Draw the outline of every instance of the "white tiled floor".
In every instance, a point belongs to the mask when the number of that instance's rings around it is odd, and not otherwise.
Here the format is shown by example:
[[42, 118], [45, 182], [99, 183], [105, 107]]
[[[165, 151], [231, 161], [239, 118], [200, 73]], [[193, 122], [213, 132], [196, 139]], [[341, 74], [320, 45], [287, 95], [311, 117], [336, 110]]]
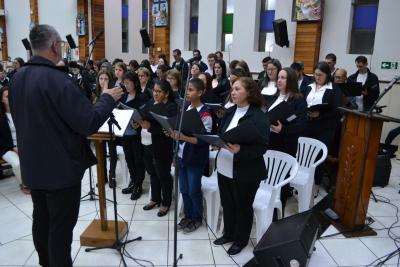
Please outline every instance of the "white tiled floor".
[[[120, 187], [117, 194], [118, 200], [118, 212], [129, 224], [129, 230], [128, 239], [142, 236], [143, 240], [126, 245], [127, 252], [134, 258], [150, 261], [156, 266], [171, 266], [173, 262], [173, 211], [167, 216], [160, 218], [156, 216], [157, 209], [144, 212], [142, 208], [148, 199], [148, 181], [145, 180], [145, 193], [138, 201], [131, 201], [128, 195], [120, 194]], [[33, 245], [31, 232], [32, 212], [32, 205], [30, 197], [20, 192], [13, 178], [0, 180], [0, 266], [38, 266], [38, 259]], [[354, 238], [346, 238], [342, 235], [319, 239], [315, 245], [316, 249], [312, 255], [309, 266], [316, 267], [345, 266], [365, 266], [396, 249], [396, 244], [389, 238], [387, 230], [378, 230], [378, 235], [374, 237]], [[220, 247], [211, 244], [215, 237], [213, 233], [203, 226], [197, 231], [188, 235], [178, 233], [178, 254], [183, 253], [183, 258], [178, 262], [178, 266], [198, 266], [207, 267], [211, 266], [226, 267], [241, 266], [253, 257], [253, 250], [255, 242], [253, 233], [251, 242], [240, 254], [231, 258], [227, 256], [225, 250], [230, 246]], [[94, 218], [98, 218], [98, 204], [89, 200], [81, 203], [79, 219], [75, 228], [72, 246], [72, 256], [74, 260], [74, 266], [121, 266], [121, 261], [117, 252], [113, 250], [104, 250], [89, 252], [84, 251], [85, 247], [80, 247], [79, 236]], [[380, 229], [391, 226], [396, 220], [396, 209], [388, 204], [370, 201], [368, 213], [375, 221], [371, 226], [376, 229]], [[391, 177], [389, 185], [384, 188], [372, 188], [377, 195], [389, 198], [393, 204], [400, 208], [400, 162], [393, 159]], [[285, 215], [293, 214], [297, 209], [296, 199], [289, 199]], [[82, 194], [86, 194], [88, 190], [88, 175], [84, 176]], [[385, 266], [397, 266], [398, 257], [394, 257], [387, 262]], [[331, 225], [323, 235], [327, 235], [338, 232]], [[136, 261], [126, 258], [128, 266], [140, 266]], [[112, 204], [108, 203], [108, 217], [113, 218]], [[392, 229], [393, 234], [400, 236], [400, 227]], [[107, 196], [112, 199], [112, 191], [107, 187]], [[141, 261], [141, 265], [152, 266], [147, 262]], [[321, 193], [317, 200], [321, 199], [325, 193]], [[400, 222], [396, 222], [395, 226], [400, 226]]]

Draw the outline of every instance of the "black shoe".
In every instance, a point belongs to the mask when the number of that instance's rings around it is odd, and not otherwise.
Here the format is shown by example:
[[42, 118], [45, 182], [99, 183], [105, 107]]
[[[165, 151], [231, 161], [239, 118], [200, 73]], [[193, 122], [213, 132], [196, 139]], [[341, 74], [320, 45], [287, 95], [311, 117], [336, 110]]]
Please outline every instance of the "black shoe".
[[213, 244], [218, 245], [222, 245], [228, 243], [233, 242], [233, 240], [224, 236], [223, 236], [219, 238], [214, 241]]
[[231, 247], [228, 249], [227, 253], [230, 255], [235, 255], [241, 252], [244, 247], [246, 247], [246, 245], [241, 245], [234, 243], [233, 243]]
[[154, 202], [152, 203], [150, 203], [144, 206], [143, 209], [144, 210], [150, 210], [157, 206], [159, 207], [160, 205], [160, 203]]
[[[168, 214], [169, 210], [169, 207], [167, 207], [161, 206], [161, 207], [158, 212], [157, 215], [158, 217], [162, 217]], [[160, 209], [163, 208], [163, 210]]]
[[142, 194], [142, 187], [135, 187], [133, 190], [133, 191], [130, 198], [132, 200], [136, 200], [140, 198]]
[[130, 194], [132, 193], [134, 188], [134, 183], [132, 179], [129, 184], [126, 188], [122, 189], [122, 194]]

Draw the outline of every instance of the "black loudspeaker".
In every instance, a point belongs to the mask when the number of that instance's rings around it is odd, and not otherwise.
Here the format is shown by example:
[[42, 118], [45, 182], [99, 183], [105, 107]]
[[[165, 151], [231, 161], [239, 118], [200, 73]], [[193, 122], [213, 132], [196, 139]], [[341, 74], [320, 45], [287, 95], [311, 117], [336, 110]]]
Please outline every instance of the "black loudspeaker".
[[314, 249], [314, 244], [317, 238], [319, 227], [319, 223], [317, 219], [313, 214], [311, 210], [310, 210], [277, 221], [272, 223], [254, 250], [255, 260], [259, 266], [278, 267], [290, 267], [290, 260], [296, 260], [299, 262], [301, 267], [307, 266], [312, 253]]
[[26, 38], [25, 38], [21, 40], [26, 50], [31, 51], [31, 46], [29, 40]]
[[66, 36], [66, 38], [70, 48], [72, 49], [76, 49], [77, 47], [75, 42], [71, 34], [70, 34]]
[[145, 47], [150, 47], [151, 45], [150, 37], [149, 36], [146, 28], [142, 28], [140, 31], [141, 36], [143, 43]]
[[273, 21], [274, 34], [275, 38], [275, 43], [280, 46], [282, 47], [285, 46], [289, 47], [289, 41], [288, 36], [287, 25], [286, 20], [282, 19], [278, 19]]

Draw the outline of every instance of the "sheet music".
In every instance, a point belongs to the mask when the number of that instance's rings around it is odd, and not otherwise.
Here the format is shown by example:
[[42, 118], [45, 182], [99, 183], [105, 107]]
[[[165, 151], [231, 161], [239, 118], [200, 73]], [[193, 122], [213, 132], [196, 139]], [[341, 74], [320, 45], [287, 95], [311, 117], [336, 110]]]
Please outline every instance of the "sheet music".
[[[120, 125], [121, 129], [119, 129], [114, 124], [113, 127], [115, 136], [122, 137], [127, 127], [130, 122], [133, 112], [133, 110], [128, 110], [114, 109], [113, 112], [115, 118], [119, 125]], [[108, 118], [107, 121], [99, 128], [98, 132], [104, 132], [108, 133]]]

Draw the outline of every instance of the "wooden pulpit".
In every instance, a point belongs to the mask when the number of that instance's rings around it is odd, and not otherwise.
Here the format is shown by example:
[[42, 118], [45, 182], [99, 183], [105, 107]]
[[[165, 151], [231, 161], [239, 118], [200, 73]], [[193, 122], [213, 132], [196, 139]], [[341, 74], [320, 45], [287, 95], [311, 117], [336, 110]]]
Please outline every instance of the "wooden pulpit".
[[342, 135], [339, 156], [339, 165], [334, 202], [334, 211], [338, 214], [340, 218], [339, 222], [334, 224], [337, 228], [347, 236], [354, 236], [377, 235], [374, 231], [365, 225], [365, 221], [374, 177], [379, 146], [383, 122], [400, 122], [400, 120], [390, 117], [374, 113], [370, 114], [345, 108], [339, 108], [345, 115], [345, 119], [342, 130]]
[[[115, 242], [115, 224], [114, 220], [107, 220], [107, 212], [105, 190], [105, 179], [104, 166], [105, 164], [104, 159], [103, 142], [110, 140], [110, 137], [108, 133], [97, 133], [87, 138], [94, 141], [95, 145], [96, 157], [98, 162], [97, 167], [97, 177], [99, 201], [100, 216], [100, 220], [96, 219], [92, 221], [92, 222], [80, 236], [80, 242], [82, 246], [97, 247], [103, 247], [112, 246]], [[120, 240], [126, 235], [128, 227], [126, 222], [118, 221], [118, 231]]]

